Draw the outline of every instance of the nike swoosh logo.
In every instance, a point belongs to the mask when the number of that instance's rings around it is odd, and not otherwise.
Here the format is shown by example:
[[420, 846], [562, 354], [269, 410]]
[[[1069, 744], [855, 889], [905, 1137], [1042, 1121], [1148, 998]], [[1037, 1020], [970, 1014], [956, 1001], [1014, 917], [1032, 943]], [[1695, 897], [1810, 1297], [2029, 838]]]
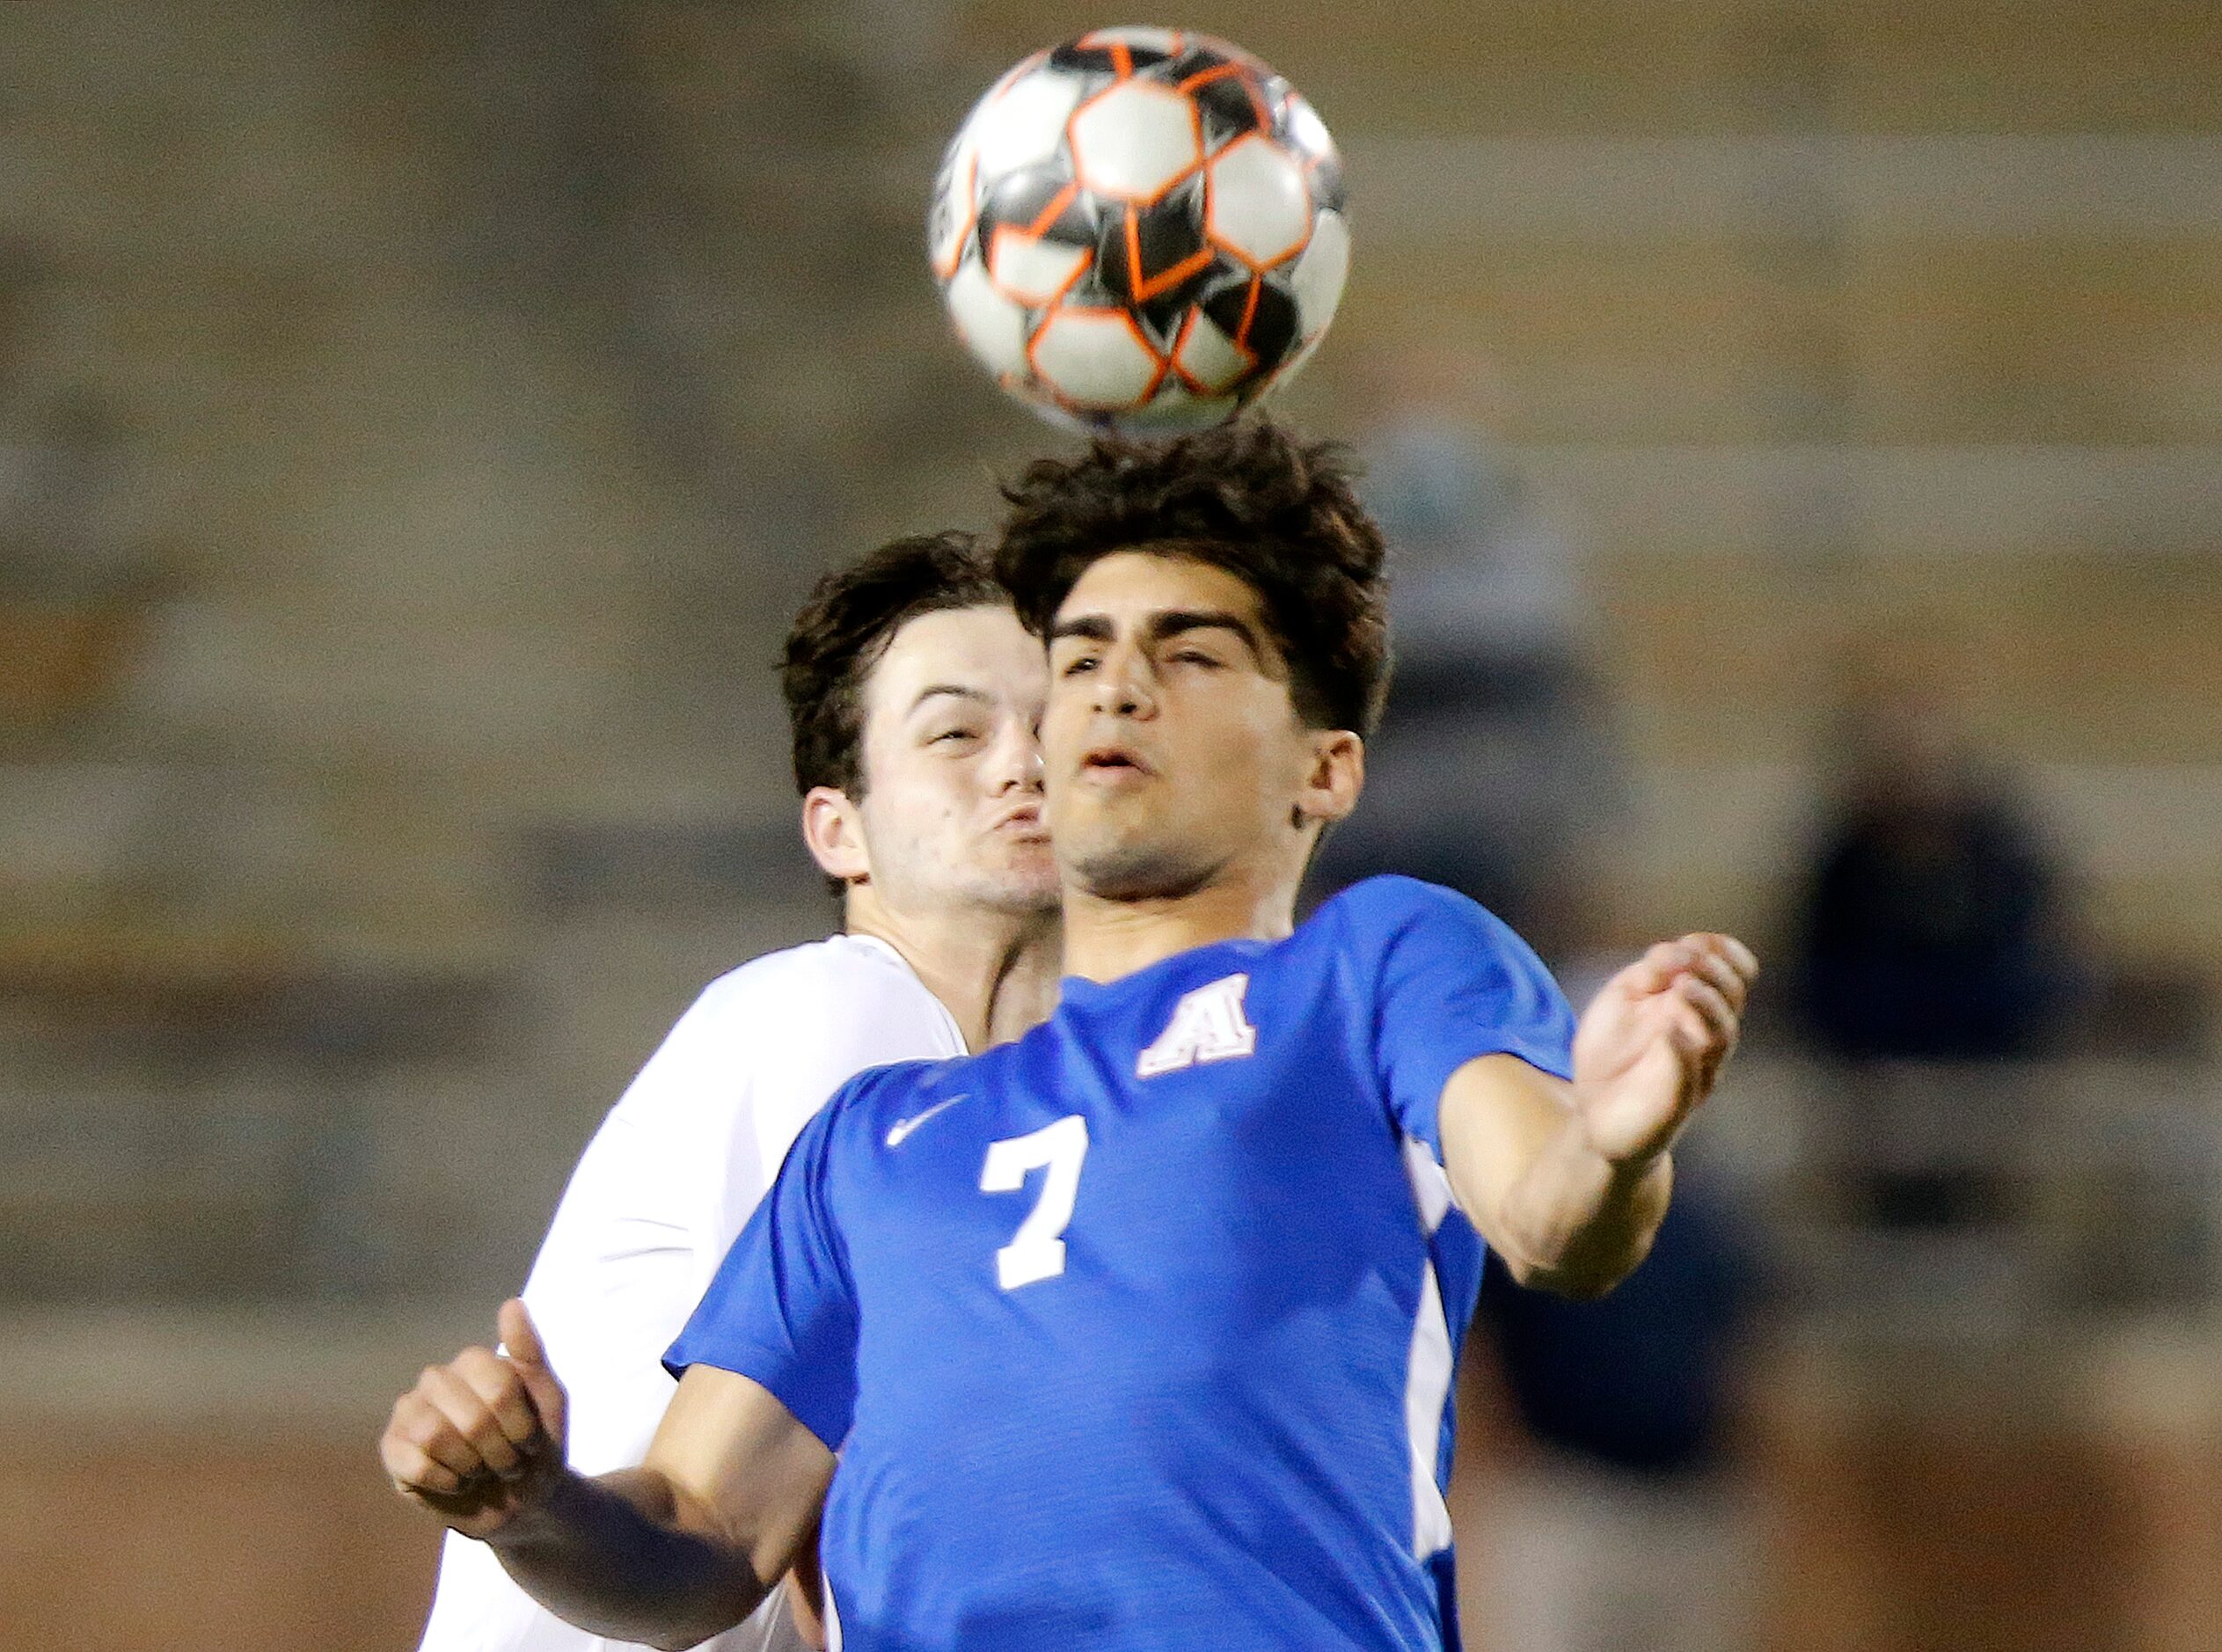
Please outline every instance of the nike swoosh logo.
[[963, 1093], [944, 1100], [890, 1127], [886, 1136], [886, 1145], [890, 1148], [897, 1147], [921, 1124], [940, 1112], [968, 1098]]

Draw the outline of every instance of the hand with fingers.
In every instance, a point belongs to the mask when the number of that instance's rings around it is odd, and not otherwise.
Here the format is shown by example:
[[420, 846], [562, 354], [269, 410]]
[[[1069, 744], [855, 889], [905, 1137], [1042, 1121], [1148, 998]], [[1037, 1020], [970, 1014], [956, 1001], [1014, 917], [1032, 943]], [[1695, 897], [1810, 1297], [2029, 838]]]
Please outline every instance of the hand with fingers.
[[486, 1539], [545, 1499], [566, 1470], [566, 1397], [523, 1301], [513, 1299], [503, 1305], [497, 1318], [502, 1352], [470, 1347], [447, 1364], [427, 1368], [413, 1388], [397, 1401], [380, 1442], [381, 1459], [397, 1492], [465, 1536]]
[[1593, 1148], [1614, 1165], [1641, 1166], [1669, 1149], [1687, 1120], [1710, 1093], [1721, 1066], [1736, 1044], [1750, 987], [1758, 973], [1756, 957], [1741, 941], [1721, 933], [1696, 933], [1658, 945], [1609, 981], [1581, 1019], [1573, 1045], [1576, 1094]]

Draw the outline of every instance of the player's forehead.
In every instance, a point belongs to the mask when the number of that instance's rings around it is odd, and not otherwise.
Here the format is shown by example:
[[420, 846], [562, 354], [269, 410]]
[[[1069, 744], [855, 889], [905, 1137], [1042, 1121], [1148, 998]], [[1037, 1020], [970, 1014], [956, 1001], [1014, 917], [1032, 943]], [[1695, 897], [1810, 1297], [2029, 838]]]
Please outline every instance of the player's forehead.
[[1228, 569], [1174, 548], [1140, 547], [1100, 556], [1085, 569], [1060, 605], [1051, 628], [1052, 638], [1079, 625], [1093, 631], [1107, 626], [1115, 633], [1144, 630], [1166, 615], [1226, 614], [1239, 622], [1259, 643], [1262, 655], [1271, 654], [1271, 635], [1261, 595], [1246, 579]]
[[863, 697], [867, 724], [887, 720], [900, 721], [933, 702], [939, 691], [955, 690], [983, 703], [1000, 705], [1041, 697], [1045, 672], [1039, 644], [1026, 632], [1011, 606], [997, 603], [933, 610], [911, 617], [895, 630], [866, 675]]

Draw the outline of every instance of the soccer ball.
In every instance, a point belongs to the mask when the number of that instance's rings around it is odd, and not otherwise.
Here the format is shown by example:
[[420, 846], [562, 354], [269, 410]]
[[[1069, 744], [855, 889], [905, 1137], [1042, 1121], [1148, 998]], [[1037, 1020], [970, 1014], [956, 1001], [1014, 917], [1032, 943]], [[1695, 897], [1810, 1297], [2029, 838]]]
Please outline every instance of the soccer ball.
[[1267, 65], [1227, 42], [1185, 31], [1125, 26], [1096, 31], [1020, 62], [982, 97], [947, 150], [928, 212], [928, 254], [958, 335], [1005, 390], [1064, 425], [1148, 433], [1196, 428], [1221, 420], [1292, 374], [1319, 345], [1340, 300], [1350, 256], [1341, 164], [1327, 128], [1308, 103]]

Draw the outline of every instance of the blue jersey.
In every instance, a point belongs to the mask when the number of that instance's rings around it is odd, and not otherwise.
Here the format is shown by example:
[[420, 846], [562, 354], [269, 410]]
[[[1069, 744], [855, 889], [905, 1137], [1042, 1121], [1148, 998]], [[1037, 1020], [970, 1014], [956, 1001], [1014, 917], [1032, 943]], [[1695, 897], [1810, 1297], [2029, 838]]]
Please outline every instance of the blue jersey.
[[1567, 1076], [1573, 1019], [1549, 975], [1509, 929], [1462, 895], [1403, 878], [1378, 878], [1334, 896], [1285, 941], [1224, 941], [1179, 954], [1107, 985], [1068, 979], [1057, 1013], [1022, 1039], [973, 1059], [884, 1067], [852, 1080], [807, 1128], [666, 1362], [675, 1371], [704, 1362], [760, 1382], [841, 1458], [825, 1505], [820, 1550], [831, 1614], [850, 1652], [1151, 1652], [1210, 1647], [1421, 1652], [1455, 1643], [1443, 1489], [1449, 1466], [1451, 1375], [1478, 1287], [1483, 1247], [1450, 1202], [1436, 1120], [1443, 1085], [1464, 1062], [1500, 1051]]

